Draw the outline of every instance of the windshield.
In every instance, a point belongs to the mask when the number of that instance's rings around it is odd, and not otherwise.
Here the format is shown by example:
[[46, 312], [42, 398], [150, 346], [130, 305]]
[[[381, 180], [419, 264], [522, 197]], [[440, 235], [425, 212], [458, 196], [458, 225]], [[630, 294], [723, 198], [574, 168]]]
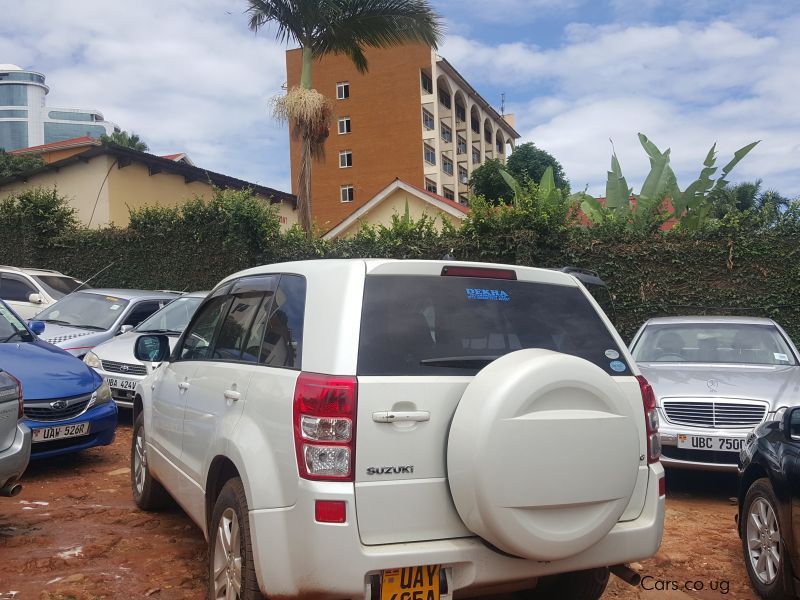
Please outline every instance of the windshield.
[[71, 277], [55, 275], [35, 275], [34, 277], [41, 285], [45, 289], [49, 295], [56, 299], [59, 299], [71, 293], [79, 288], [85, 289], [91, 287]]
[[725, 323], [687, 323], [679, 324], [647, 325], [632, 351], [634, 359], [638, 362], [732, 363], [767, 365], [795, 365], [796, 361], [790, 348], [778, 329], [772, 325]]
[[35, 319], [57, 324], [97, 330], [109, 330], [124, 311], [130, 301], [120, 298], [85, 292], [78, 292], [63, 298], [37, 315]]
[[0, 301], [0, 343], [9, 343], [23, 341], [32, 341], [32, 336], [18, 317]]
[[182, 297], [173, 301], [141, 323], [136, 329], [140, 333], [156, 333], [179, 334], [183, 332], [192, 316], [203, 299], [202, 297]]
[[577, 287], [518, 281], [465, 277], [372, 275], [366, 279], [363, 303], [357, 374], [362, 375], [473, 375], [496, 358], [520, 349], [541, 348], [578, 356], [595, 364], [611, 375], [631, 375], [630, 369], [616, 341], [582, 290]]

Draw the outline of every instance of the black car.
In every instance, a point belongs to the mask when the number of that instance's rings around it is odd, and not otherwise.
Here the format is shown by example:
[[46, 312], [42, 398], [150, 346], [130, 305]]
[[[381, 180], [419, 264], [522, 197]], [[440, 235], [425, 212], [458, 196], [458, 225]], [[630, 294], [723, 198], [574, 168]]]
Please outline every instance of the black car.
[[785, 411], [780, 419], [763, 424], [750, 435], [741, 452], [739, 468], [739, 491], [738, 496], [739, 512], [737, 518], [738, 530], [742, 543], [745, 564], [753, 587], [762, 598], [773, 599], [795, 596], [800, 589], [800, 581], [797, 577], [800, 566], [800, 406]]

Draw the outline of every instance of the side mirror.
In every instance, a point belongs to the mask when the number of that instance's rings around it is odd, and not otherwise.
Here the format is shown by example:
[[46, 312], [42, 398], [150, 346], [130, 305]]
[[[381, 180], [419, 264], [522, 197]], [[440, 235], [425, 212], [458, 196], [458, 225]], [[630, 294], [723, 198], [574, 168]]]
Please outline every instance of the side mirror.
[[169, 338], [165, 335], [143, 335], [138, 337], [135, 344], [134, 353], [137, 360], [151, 362], [163, 362], [169, 358], [170, 353]]
[[43, 299], [41, 295], [37, 293], [30, 293], [28, 296], [28, 302], [35, 304], [41, 304], [43, 303]]
[[134, 329], [134, 325], [121, 325], [119, 329], [118, 334], [123, 334], [128, 332]]
[[29, 328], [33, 333], [37, 335], [41, 335], [44, 331], [46, 326], [43, 321], [34, 320], [30, 320], [28, 323]]
[[800, 406], [787, 409], [784, 414], [783, 419], [782, 428], [787, 439], [794, 441], [800, 441]]

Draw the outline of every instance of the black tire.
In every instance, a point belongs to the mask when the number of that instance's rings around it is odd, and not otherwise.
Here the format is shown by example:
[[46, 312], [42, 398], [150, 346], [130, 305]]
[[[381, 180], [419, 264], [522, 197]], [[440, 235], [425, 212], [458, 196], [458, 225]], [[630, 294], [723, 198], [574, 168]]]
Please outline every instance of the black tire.
[[[224, 543], [217, 544], [220, 532], [224, 530], [231, 536], [230, 541], [234, 541], [236, 527], [231, 517], [235, 516], [235, 523], [238, 527], [238, 549], [240, 560], [240, 593], [236, 597], [242, 600], [262, 600], [263, 598], [259, 590], [253, 557], [246, 496], [241, 480], [237, 477], [227, 481], [217, 497], [209, 526], [208, 539], [209, 543], [208, 558], [208, 590], [207, 597], [211, 600], [226, 597], [217, 592], [224, 590], [229, 580], [228, 575], [234, 576], [236, 570], [234, 565], [230, 571], [225, 566], [235, 564], [225, 561]], [[219, 568], [218, 572], [219, 578], [215, 577], [215, 561]], [[217, 580], [221, 587], [217, 588]]]
[[540, 579], [536, 588], [518, 593], [517, 597], [523, 600], [598, 600], [604, 594], [609, 578], [609, 568], [602, 567], [592, 569], [544, 577]]
[[[131, 489], [134, 502], [141, 509], [145, 511], [158, 511], [171, 505], [172, 501], [168, 493], [159, 482], [152, 478], [147, 463], [146, 447], [144, 443], [145, 437], [143, 414], [140, 413], [134, 423], [131, 442]], [[137, 454], [142, 466], [141, 485], [137, 484], [137, 478], [140, 474], [137, 468]]]
[[[782, 600], [794, 597], [793, 592], [793, 578], [789, 555], [784, 548], [782, 532], [787, 524], [780, 521], [779, 504], [770, 483], [766, 477], [754, 481], [747, 492], [743, 503], [741, 517], [742, 521], [742, 544], [743, 556], [748, 575], [752, 586], [759, 596], [767, 600]], [[751, 509], [755, 503], [761, 501], [766, 502], [773, 512], [776, 518], [780, 540], [779, 545], [779, 566], [774, 580], [767, 584], [760, 580], [753, 566], [748, 543], [748, 528]]]

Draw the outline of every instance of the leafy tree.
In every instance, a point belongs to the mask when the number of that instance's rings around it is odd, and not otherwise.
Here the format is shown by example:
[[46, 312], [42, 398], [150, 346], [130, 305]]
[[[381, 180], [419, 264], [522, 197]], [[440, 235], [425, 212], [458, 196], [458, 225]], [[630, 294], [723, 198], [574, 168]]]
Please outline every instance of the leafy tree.
[[502, 176], [501, 172], [504, 168], [499, 159], [488, 159], [486, 162], [474, 170], [470, 178], [469, 183], [473, 195], [482, 197], [492, 204], [502, 203], [506, 203], [510, 201], [513, 195], [513, 191], [506, 181]]
[[329, 132], [329, 122], [333, 111], [330, 100], [312, 88], [312, 61], [330, 54], [343, 54], [349, 57], [360, 73], [367, 73], [368, 63], [364, 51], [370, 47], [384, 48], [414, 42], [427, 44], [435, 48], [441, 39], [442, 31], [439, 18], [427, 0], [248, 0], [249, 26], [254, 32], [271, 23], [275, 26], [276, 37], [281, 41], [298, 44], [302, 50], [302, 67], [300, 87], [289, 90], [286, 95], [276, 102], [275, 114], [288, 121], [293, 135], [301, 141], [301, 157], [298, 186], [298, 202], [299, 220], [307, 236], [311, 235], [311, 160], [324, 157], [324, 144]]
[[762, 190], [762, 180], [758, 179], [754, 181], [747, 181], [736, 184], [728, 184], [714, 191], [711, 195], [714, 216], [721, 218], [732, 212], [744, 212], [749, 210], [758, 213], [768, 221], [774, 221], [778, 215], [789, 207], [793, 201], [774, 190]]
[[134, 133], [129, 133], [125, 131], [118, 132], [114, 131], [110, 136], [106, 134], [101, 135], [100, 141], [104, 143], [113, 143], [124, 147], [143, 152], [147, 152], [149, 150], [149, 146], [142, 140], [138, 134]]
[[24, 155], [9, 154], [4, 150], [0, 148], [0, 179], [12, 176], [37, 169], [41, 167], [45, 164], [39, 155], [24, 154]]
[[551, 154], [544, 150], [536, 147], [533, 143], [529, 142], [516, 147], [508, 158], [507, 163], [507, 170], [517, 181], [522, 181], [527, 177], [534, 181], [540, 181], [548, 167], [552, 168], [555, 185], [560, 189], [569, 191], [569, 182], [560, 163]]

